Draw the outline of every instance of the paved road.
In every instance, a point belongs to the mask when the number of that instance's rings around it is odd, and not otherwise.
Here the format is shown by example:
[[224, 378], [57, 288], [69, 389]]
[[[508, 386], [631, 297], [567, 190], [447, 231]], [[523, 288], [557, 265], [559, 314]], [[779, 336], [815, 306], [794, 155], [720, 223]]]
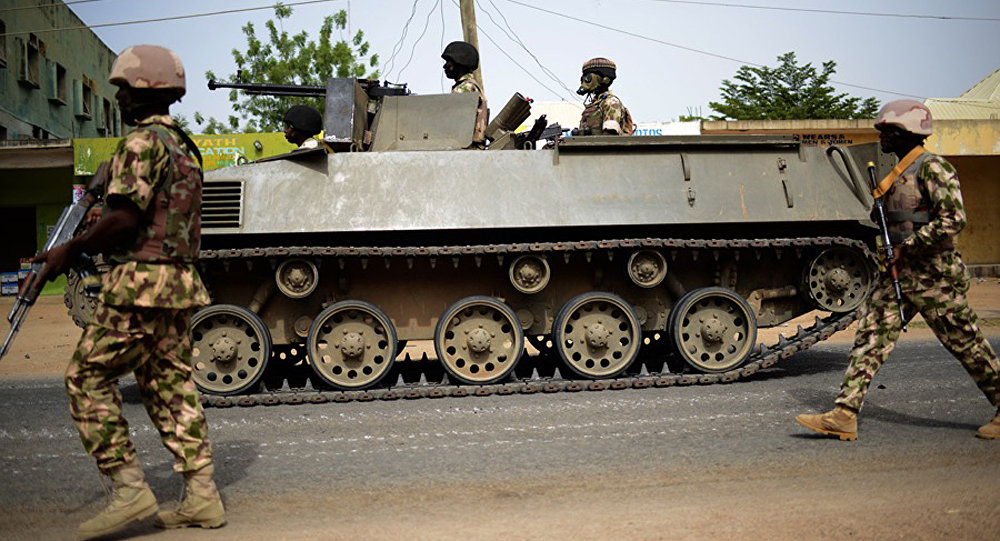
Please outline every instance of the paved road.
[[[974, 439], [974, 429], [992, 416], [993, 410], [962, 369], [935, 341], [904, 341], [873, 385], [860, 427], [859, 442], [841, 442], [809, 435], [791, 420], [796, 413], [828, 408], [842, 375], [849, 344], [821, 344], [748, 381], [732, 385], [431, 400], [219, 409], [208, 411], [222, 489], [230, 510], [230, 526], [213, 532], [157, 532], [146, 525], [133, 528], [128, 534], [159, 539], [394, 539], [487, 538], [495, 539], [576, 538], [807, 538], [839, 537], [1000, 539], [1000, 443]], [[77, 523], [99, 508], [104, 496], [90, 458], [83, 454], [70, 420], [59, 380], [0, 381], [0, 539], [70, 539]], [[154, 491], [168, 502], [181, 485], [140, 404], [135, 383], [125, 380], [126, 410]]]

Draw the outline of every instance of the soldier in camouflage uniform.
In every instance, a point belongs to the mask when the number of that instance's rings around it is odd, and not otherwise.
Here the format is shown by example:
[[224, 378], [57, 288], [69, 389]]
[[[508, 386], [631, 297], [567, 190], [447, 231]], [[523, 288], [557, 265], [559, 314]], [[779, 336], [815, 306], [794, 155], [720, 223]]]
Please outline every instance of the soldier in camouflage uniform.
[[631, 135], [634, 131], [634, 124], [630, 113], [619, 98], [612, 93], [609, 88], [616, 77], [616, 64], [610, 60], [605, 58], [594, 58], [585, 62], [582, 68], [581, 85], [576, 93], [587, 96], [579, 127], [573, 131], [573, 135]]
[[106, 210], [100, 220], [76, 238], [35, 258], [46, 263], [43, 281], [66, 270], [81, 253], [108, 253], [114, 266], [103, 278], [101, 295], [94, 314], [83, 333], [65, 376], [71, 412], [85, 449], [95, 457], [100, 472], [110, 477], [114, 490], [111, 503], [102, 513], [80, 525], [78, 536], [84, 539], [103, 536], [157, 513], [158, 503], [145, 481], [124, 417], [117, 379], [131, 372], [135, 375], [145, 408], [169, 451], [174, 455], [174, 468], [186, 478], [186, 496], [175, 512], [160, 512], [154, 523], [161, 527], [219, 527], [225, 523], [223, 504], [213, 480], [213, 457], [205, 418], [192, 377], [192, 350], [190, 318], [194, 310], [211, 302], [195, 266], [200, 244], [201, 166], [197, 147], [169, 116], [169, 106], [185, 93], [184, 69], [176, 55], [163, 47], [142, 45], [125, 49], [114, 63], [109, 81], [119, 87], [116, 97], [125, 123], [138, 126], [120, 142], [113, 157], [105, 192]]
[[479, 64], [479, 54], [475, 47], [465, 41], [457, 41], [449, 44], [441, 55], [445, 62], [443, 67], [446, 77], [455, 81], [451, 93], [474, 93], [479, 95], [479, 102], [473, 136], [473, 144], [468, 148], [485, 149], [485, 131], [487, 124], [488, 111], [486, 98], [474, 74]]
[[[897, 247], [894, 260], [886, 264], [896, 266], [902, 288], [904, 312], [909, 318], [919, 312], [946, 349], [960, 361], [993, 406], [999, 407], [996, 416], [977, 431], [977, 436], [987, 439], [1000, 439], [1000, 362], [979, 329], [975, 312], [969, 307], [966, 295], [970, 286], [970, 278], [953, 240], [967, 223], [956, 169], [941, 157], [928, 152], [922, 146], [924, 139], [933, 132], [931, 113], [921, 102], [899, 99], [883, 106], [875, 125], [879, 132], [882, 151], [896, 154], [902, 161], [880, 184], [874, 195], [883, 196], [891, 240]], [[828, 413], [799, 415], [796, 420], [809, 429], [848, 440], [857, 439], [857, 416], [870, 383], [895, 346], [903, 326], [891, 278], [884, 272], [862, 313], [846, 373], [833, 410]]]

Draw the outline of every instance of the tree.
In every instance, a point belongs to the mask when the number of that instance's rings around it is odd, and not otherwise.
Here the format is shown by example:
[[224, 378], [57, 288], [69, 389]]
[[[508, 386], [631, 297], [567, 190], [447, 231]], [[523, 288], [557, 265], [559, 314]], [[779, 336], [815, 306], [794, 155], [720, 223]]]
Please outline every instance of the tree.
[[[360, 29], [349, 41], [332, 39], [335, 30], [343, 37], [347, 24], [347, 12], [343, 10], [324, 18], [316, 41], [310, 40], [306, 30], [292, 36], [278, 26], [292, 14], [292, 8], [278, 4], [275, 8], [275, 20], [266, 21], [267, 43], [258, 38], [253, 23], [247, 23], [242, 29], [247, 39], [245, 50], [232, 49], [232, 53], [238, 71], [225, 78], [224, 82], [254, 82], [276, 84], [322, 85], [331, 77], [378, 78], [378, 54], [369, 55], [370, 47]], [[219, 133], [267, 131], [281, 131], [283, 115], [294, 104], [308, 105], [323, 111], [323, 100], [319, 98], [251, 95], [231, 89], [228, 97], [239, 117], [231, 114], [226, 123], [210, 117], [203, 133]], [[208, 71], [205, 78], [220, 80], [212, 71]], [[205, 119], [197, 112], [194, 120], [201, 125]], [[241, 118], [244, 122], [242, 128], [238, 127]]]
[[824, 62], [820, 72], [811, 64], [797, 65], [795, 53], [789, 52], [778, 57], [779, 64], [776, 68], [741, 66], [734, 77], [736, 81], [724, 80], [721, 89], [721, 101], [708, 103], [710, 107], [721, 114], [713, 116], [717, 120], [731, 119], [744, 120], [838, 119], [874, 118], [880, 104], [874, 96], [864, 99], [836, 93], [829, 83], [830, 76], [835, 72], [836, 63], [832, 61]]

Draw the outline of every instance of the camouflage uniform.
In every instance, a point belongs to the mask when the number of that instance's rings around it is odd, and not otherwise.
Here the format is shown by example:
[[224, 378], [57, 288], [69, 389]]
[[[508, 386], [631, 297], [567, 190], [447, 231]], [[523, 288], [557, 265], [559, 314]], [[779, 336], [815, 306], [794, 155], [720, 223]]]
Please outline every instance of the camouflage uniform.
[[590, 133], [596, 135], [601, 134], [606, 129], [612, 130], [618, 135], [631, 135], [634, 131], [634, 125], [630, 113], [619, 98], [615, 96], [608, 90], [599, 95], [587, 104], [582, 114], [579, 127], [581, 131], [589, 129]]
[[125, 197], [135, 203], [143, 217], [134, 246], [112, 255], [113, 268], [103, 278], [102, 294], [92, 319], [87, 325], [68, 368], [65, 379], [72, 415], [86, 450], [95, 457], [101, 471], [109, 472], [121, 465], [136, 463], [135, 451], [122, 410], [121, 395], [117, 387], [118, 378], [134, 371], [146, 410], [156, 426], [166, 447], [175, 455], [175, 470], [182, 472], [196, 471], [213, 462], [204, 414], [192, 379], [190, 317], [194, 310], [211, 302], [194, 264], [200, 244], [201, 169], [195, 156], [185, 148], [181, 137], [169, 127], [175, 122], [166, 115], [146, 117], [118, 146], [112, 161], [105, 197]]
[[[904, 295], [904, 312], [911, 318], [918, 310], [945, 348], [960, 361], [992, 405], [1000, 406], [999, 364], [997, 357], [979, 330], [977, 314], [969, 307], [966, 294], [970, 286], [970, 278], [959, 253], [954, 247], [953, 240], [966, 223], [959, 181], [954, 167], [942, 158], [926, 152], [906, 169], [887, 194], [886, 199], [889, 217], [902, 214], [902, 219], [890, 225], [890, 233], [904, 246], [904, 260], [899, 269], [899, 277]], [[901, 331], [901, 321], [891, 279], [884, 274], [863, 310], [846, 374], [835, 403], [855, 412], [860, 411], [869, 384], [895, 346]], [[926, 211], [927, 222], [915, 224], [906, 218]], [[893, 207], [915, 209], [917, 213], [901, 213]]]
[[451, 93], [477, 93], [480, 97], [473, 137], [473, 146], [477, 148], [485, 148], [485, 131], [487, 124], [487, 102], [482, 90], [476, 80], [474, 74], [470, 72], [463, 75], [458, 78], [452, 88]]

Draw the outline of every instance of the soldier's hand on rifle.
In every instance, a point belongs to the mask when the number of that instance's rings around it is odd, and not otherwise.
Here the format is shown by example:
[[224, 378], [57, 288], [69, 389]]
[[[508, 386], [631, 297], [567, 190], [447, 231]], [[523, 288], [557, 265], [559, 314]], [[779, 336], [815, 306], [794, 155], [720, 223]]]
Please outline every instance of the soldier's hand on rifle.
[[893, 268], [898, 269], [902, 262], [903, 258], [904, 246], [901, 244], [896, 247], [896, 248], [893, 254], [892, 262], [889, 262], [889, 268]]
[[73, 242], [68, 242], [34, 256], [31, 260], [32, 264], [40, 262], [45, 263], [41, 268], [36, 281], [36, 289], [41, 289], [47, 281], [54, 279], [68, 270], [78, 254], [74, 252]]
[[86, 217], [84, 221], [84, 226], [87, 227], [91, 226], [100, 220], [102, 216], [102, 208], [97, 206], [93, 206], [88, 212]]

